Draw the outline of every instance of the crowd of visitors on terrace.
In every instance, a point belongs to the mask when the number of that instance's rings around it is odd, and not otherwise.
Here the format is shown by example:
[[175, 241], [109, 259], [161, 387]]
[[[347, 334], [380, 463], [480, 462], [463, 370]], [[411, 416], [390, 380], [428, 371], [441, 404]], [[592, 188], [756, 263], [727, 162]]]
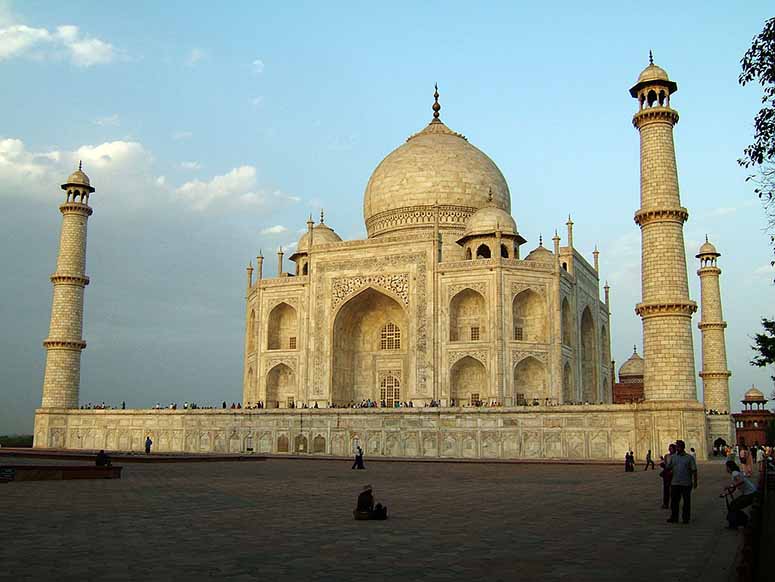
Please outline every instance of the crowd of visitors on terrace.
[[[394, 401], [390, 402], [367, 399], [359, 401], [351, 401], [347, 403], [339, 403], [329, 402], [326, 407], [340, 409], [389, 408], [415, 408], [415, 404], [412, 400], [406, 401]], [[185, 401], [181, 409], [186, 410], [242, 409], [254, 409], [275, 408], [279, 407], [277, 402], [270, 402], [268, 405], [262, 401], [255, 403], [248, 402], [244, 407], [241, 402], [233, 402], [229, 405], [226, 401], [213, 405]], [[502, 402], [496, 399], [467, 399], [458, 401], [451, 398], [448, 407], [483, 408], [495, 408], [504, 406]], [[561, 404], [557, 399], [547, 398], [527, 400], [523, 398], [518, 398], [514, 406], [557, 406]], [[104, 402], [98, 403], [89, 402], [80, 406], [81, 410], [109, 410], [126, 409], [126, 403], [122, 402], [120, 406], [113, 406]], [[300, 402], [290, 401], [284, 407], [294, 409], [316, 409], [321, 407], [317, 402], [310, 404]], [[176, 402], [172, 402], [165, 406], [158, 402], [150, 408], [154, 410], [176, 410], [180, 407]], [[442, 401], [433, 399], [421, 405], [425, 408], [443, 406]], [[586, 402], [565, 402], [564, 405], [587, 405], [595, 403]], [[723, 414], [709, 409], [708, 414]]]

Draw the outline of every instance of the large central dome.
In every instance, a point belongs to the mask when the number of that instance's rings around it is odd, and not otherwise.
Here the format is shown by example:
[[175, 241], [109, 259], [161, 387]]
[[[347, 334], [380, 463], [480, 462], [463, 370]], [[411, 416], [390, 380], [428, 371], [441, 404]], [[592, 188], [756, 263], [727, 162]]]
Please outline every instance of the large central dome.
[[451, 130], [438, 119], [437, 102], [434, 106], [435, 117], [429, 125], [391, 153], [377, 166], [366, 187], [364, 198], [364, 217], [369, 238], [400, 231], [433, 229], [437, 212], [441, 230], [462, 231], [468, 217], [480, 208], [491, 204], [510, 213], [510, 195], [507, 183], [498, 168], [489, 157], [468, 142], [465, 137]]

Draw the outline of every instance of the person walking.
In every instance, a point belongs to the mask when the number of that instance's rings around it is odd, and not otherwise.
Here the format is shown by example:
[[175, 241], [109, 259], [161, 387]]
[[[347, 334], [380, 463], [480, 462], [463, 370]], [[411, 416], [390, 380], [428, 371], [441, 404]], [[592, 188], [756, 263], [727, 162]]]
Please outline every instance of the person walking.
[[677, 440], [676, 445], [677, 453], [670, 456], [667, 466], [672, 471], [671, 488], [671, 517], [666, 521], [677, 524], [679, 509], [682, 501], [681, 513], [682, 523], [689, 524], [691, 515], [691, 495], [692, 489], [696, 489], [698, 485], [698, 478], [697, 467], [695, 458], [686, 452], [686, 446], [684, 440]]
[[650, 464], [652, 470], [655, 470], [655, 463], [653, 462], [651, 449], [650, 448], [647, 452], [646, 459], [646, 465], [643, 471], [648, 470]]
[[357, 444], [354, 462], [351, 469], [365, 469], [363, 461], [363, 449]]
[[151, 445], [152, 447], [153, 442], [150, 437], [151, 436], [147, 436], [145, 443], [145, 452], [146, 454], [150, 454], [151, 450]]
[[670, 500], [672, 475], [672, 470], [668, 469], [667, 467], [670, 457], [676, 453], [676, 448], [674, 444], [669, 444], [669, 452], [662, 459], [660, 466], [662, 470], [659, 475], [663, 481], [663, 498], [662, 509], [669, 509]]

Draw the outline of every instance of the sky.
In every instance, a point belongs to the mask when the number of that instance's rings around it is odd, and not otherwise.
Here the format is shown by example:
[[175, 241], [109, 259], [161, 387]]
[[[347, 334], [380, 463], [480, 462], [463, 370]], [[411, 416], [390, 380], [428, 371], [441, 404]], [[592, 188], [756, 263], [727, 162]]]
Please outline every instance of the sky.
[[[386, 2], [382, 3], [142, 1], [128, 3], [0, 1], [0, 202], [0, 294], [0, 433], [31, 432], [34, 410], [40, 401], [52, 291], [48, 277], [55, 268], [63, 195], [59, 187], [81, 159], [94, 187], [88, 239], [85, 323], [80, 400], [142, 408], [162, 403], [239, 401], [241, 392], [246, 266], [263, 249], [266, 276], [275, 273], [277, 247], [292, 249], [307, 218], [325, 208], [327, 223], [345, 239], [364, 238], [362, 195], [369, 176], [382, 158], [430, 121], [433, 86], [438, 81], [443, 121], [493, 158], [510, 185], [513, 214], [530, 250], [574, 217], [574, 245], [589, 258], [595, 245], [600, 249], [601, 278], [611, 283], [612, 353], [619, 367], [641, 343], [641, 324], [633, 310], [640, 297], [640, 233], [632, 218], [639, 205], [639, 140], [631, 120], [637, 104], [627, 93], [652, 53], [680, 88], [670, 103], [682, 116], [674, 131], [682, 202], [691, 215], [685, 229], [691, 299], [699, 300], [696, 252], [706, 234], [718, 249], [733, 407], [753, 383], [770, 394], [772, 370], [751, 367], [751, 341], [762, 317], [775, 317], [773, 277], [764, 213], [736, 160], [752, 138], [752, 120], [761, 103], [759, 86], [739, 87], [740, 59], [773, 10], [769, 3], [688, 2], [666, 5], [638, 2]], [[700, 371], [700, 340], [694, 316], [696, 367]]]

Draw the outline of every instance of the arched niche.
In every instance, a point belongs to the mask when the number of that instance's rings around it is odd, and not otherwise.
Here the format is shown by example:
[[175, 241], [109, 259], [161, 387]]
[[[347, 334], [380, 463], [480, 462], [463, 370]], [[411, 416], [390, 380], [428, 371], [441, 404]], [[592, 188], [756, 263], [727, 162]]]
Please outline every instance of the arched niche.
[[476, 253], [476, 259], [490, 259], [492, 255], [491, 248], [486, 244], [483, 243], [477, 246]]
[[[550, 397], [547, 387], [548, 386], [546, 368], [542, 362], [530, 355], [518, 362], [514, 369], [514, 379], [515, 401], [523, 399], [530, 403], [534, 401], [544, 404], [546, 399]], [[520, 399], [517, 395], [522, 395]]]
[[450, 319], [450, 341], [484, 341], [487, 336], [486, 322], [487, 318], [486, 302], [483, 295], [472, 289], [466, 288], [458, 293], [452, 298], [449, 309]]
[[248, 320], [248, 343], [247, 341], [248, 352], [252, 352], [255, 351], [256, 323], [256, 313], [254, 309], [251, 309]]
[[576, 401], [574, 382], [572, 370], [570, 364], [566, 362], [563, 368], [563, 403], [571, 403]]
[[610, 365], [611, 360], [609, 348], [610, 347], [608, 334], [607, 327], [602, 324], [600, 336], [601, 362], [605, 368]]
[[268, 372], [266, 380], [266, 398], [265, 400], [267, 408], [286, 408], [293, 407], [297, 399], [297, 393], [296, 378], [293, 370], [284, 364], [280, 363], [275, 366]]
[[512, 303], [514, 340], [533, 342], [547, 342], [547, 326], [546, 305], [543, 297], [531, 289], [526, 289], [515, 296]]
[[271, 311], [268, 318], [267, 341], [267, 350], [282, 350], [295, 349], [295, 346], [298, 333], [298, 319], [296, 310], [288, 304], [283, 302], [274, 307]]
[[596, 402], [599, 400], [597, 386], [597, 373], [598, 369], [597, 362], [596, 336], [593, 317], [588, 306], [582, 311], [581, 324], [581, 351], [582, 373], [582, 399], [587, 402]]
[[409, 328], [406, 314], [402, 306], [393, 298], [373, 288], [368, 288], [348, 300], [337, 312], [333, 328], [332, 403], [341, 404], [369, 399], [378, 400], [380, 387], [377, 378], [377, 360], [379, 356], [392, 355], [403, 356], [409, 343]]
[[450, 389], [450, 396], [456, 406], [471, 404], [488, 397], [488, 388], [486, 378], [486, 370], [484, 365], [478, 360], [470, 356], [465, 356], [456, 362], [451, 368], [449, 381]]
[[562, 299], [561, 310], [561, 320], [562, 344], [571, 347], [573, 346], [574, 328], [573, 319], [569, 303], [567, 297]]

